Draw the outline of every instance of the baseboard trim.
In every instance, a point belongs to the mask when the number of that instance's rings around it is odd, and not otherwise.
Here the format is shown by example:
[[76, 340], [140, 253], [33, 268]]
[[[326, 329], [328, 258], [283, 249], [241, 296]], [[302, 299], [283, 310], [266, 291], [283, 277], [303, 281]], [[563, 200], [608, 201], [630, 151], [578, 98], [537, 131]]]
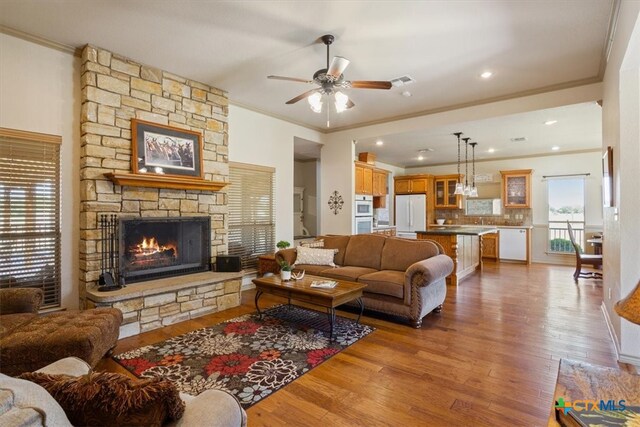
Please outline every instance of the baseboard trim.
[[601, 310], [605, 319], [605, 322], [611, 338], [614, 344], [616, 355], [616, 360], [622, 361], [620, 353], [619, 342], [607, 310], [603, 300], [601, 304]]
[[640, 368], [640, 357], [622, 354], [623, 355], [619, 355], [618, 360], [621, 362], [631, 364], [639, 368]]

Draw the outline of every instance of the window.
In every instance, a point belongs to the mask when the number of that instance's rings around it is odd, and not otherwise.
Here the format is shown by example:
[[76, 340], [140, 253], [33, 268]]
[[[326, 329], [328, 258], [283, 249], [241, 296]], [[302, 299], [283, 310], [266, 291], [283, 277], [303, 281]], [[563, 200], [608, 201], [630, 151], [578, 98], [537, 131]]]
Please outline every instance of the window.
[[43, 307], [54, 307], [60, 305], [60, 253], [60, 137], [31, 133], [0, 128], [0, 288], [23, 287], [41, 288], [44, 293]]
[[275, 176], [274, 169], [259, 166], [235, 163], [230, 163], [230, 184], [228, 188], [229, 223], [229, 254], [241, 256], [242, 268], [249, 270], [257, 268], [257, 256], [273, 252], [275, 245], [275, 223], [274, 184]]
[[583, 178], [568, 178], [564, 179], [548, 179], [548, 202], [549, 210], [548, 215], [549, 221], [549, 243], [548, 250], [552, 253], [574, 253], [574, 249], [571, 243], [567, 227], [567, 221], [570, 222], [575, 234], [576, 242], [581, 248], [584, 248], [585, 210], [585, 184]]

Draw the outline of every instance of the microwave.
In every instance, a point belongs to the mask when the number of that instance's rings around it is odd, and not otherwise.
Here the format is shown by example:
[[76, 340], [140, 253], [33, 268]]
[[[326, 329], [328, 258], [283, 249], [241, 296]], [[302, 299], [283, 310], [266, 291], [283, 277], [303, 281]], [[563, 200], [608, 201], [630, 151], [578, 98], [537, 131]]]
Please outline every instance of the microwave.
[[355, 195], [355, 217], [362, 217], [373, 216], [373, 196], [365, 195]]

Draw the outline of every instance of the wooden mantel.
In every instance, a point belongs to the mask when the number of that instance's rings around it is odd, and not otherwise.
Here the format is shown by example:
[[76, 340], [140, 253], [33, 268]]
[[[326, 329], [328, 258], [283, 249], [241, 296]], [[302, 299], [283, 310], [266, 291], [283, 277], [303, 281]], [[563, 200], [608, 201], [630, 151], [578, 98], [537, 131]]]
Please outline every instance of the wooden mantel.
[[105, 173], [104, 175], [116, 184], [123, 186], [145, 187], [171, 189], [197, 190], [212, 191], [219, 191], [229, 183], [215, 181], [209, 181], [197, 178], [181, 177], [170, 176], [151, 174], [115, 173]]

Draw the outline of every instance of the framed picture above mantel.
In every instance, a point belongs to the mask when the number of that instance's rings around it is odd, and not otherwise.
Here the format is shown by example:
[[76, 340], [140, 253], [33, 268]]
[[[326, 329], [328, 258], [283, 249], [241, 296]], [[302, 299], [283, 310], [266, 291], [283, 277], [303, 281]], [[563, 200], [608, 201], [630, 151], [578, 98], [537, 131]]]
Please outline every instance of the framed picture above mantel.
[[136, 119], [131, 119], [132, 131], [132, 173], [137, 174], [164, 175], [177, 177], [203, 179], [203, 150], [201, 133]]

